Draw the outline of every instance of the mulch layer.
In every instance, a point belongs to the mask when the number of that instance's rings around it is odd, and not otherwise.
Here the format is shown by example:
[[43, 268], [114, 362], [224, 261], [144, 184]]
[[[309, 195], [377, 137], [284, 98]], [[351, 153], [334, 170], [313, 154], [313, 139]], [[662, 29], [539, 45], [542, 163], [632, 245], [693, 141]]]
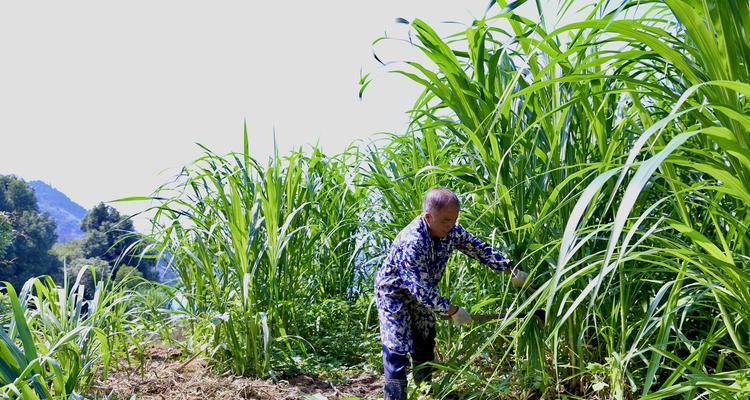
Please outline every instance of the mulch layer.
[[229, 373], [217, 374], [213, 371], [207, 360], [200, 358], [184, 360], [179, 350], [155, 346], [147, 349], [144, 366], [124, 364], [110, 373], [107, 380], [94, 385], [91, 395], [116, 399], [133, 400], [140, 399], [149, 400], [238, 399], [318, 400], [356, 397], [368, 399], [378, 398], [383, 384], [382, 377], [364, 373], [347, 375], [336, 380], [335, 384], [331, 381], [308, 375], [288, 377], [277, 381], [236, 376]]

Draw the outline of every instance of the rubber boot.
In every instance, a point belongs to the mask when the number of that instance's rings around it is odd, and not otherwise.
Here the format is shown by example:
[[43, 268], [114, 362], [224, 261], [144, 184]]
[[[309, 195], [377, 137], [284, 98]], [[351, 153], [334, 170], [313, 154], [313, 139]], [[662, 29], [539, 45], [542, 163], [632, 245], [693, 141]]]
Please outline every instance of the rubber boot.
[[407, 381], [398, 379], [386, 379], [383, 389], [384, 396], [384, 400], [407, 400]]

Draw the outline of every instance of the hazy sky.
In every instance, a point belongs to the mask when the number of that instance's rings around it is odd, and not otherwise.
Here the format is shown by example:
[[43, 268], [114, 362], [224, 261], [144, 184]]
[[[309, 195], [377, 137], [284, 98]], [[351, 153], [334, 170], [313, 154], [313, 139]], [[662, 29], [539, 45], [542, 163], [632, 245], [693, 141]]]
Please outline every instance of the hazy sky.
[[[274, 128], [280, 151], [318, 141], [325, 151], [338, 152], [348, 143], [384, 131], [403, 132], [406, 120], [405, 113], [416, 97], [419, 88], [405, 78], [385, 72], [373, 58], [371, 42], [387, 31], [390, 35], [404, 37], [407, 27], [394, 22], [395, 17], [422, 18], [446, 34], [456, 31], [458, 26], [439, 23], [446, 20], [468, 22], [484, 13], [488, 0], [331, 1], [267, 2], [241, 1], [149, 1], [117, 2], [95, 1], [69, 1], [1, 2], [0, 8], [0, 174], [15, 174], [27, 180], [41, 179], [51, 184], [85, 207], [121, 197], [147, 195], [184, 165], [201, 154], [197, 141], [222, 154], [242, 147], [242, 120], [247, 119], [253, 155], [264, 159], [271, 153]], [[384, 59], [415, 58], [417, 51], [392, 40], [378, 47], [378, 54]], [[357, 96], [360, 69], [373, 73], [375, 79], [360, 102]], [[114, 204], [126, 214], [138, 210], [138, 204]], [[146, 221], [136, 220], [136, 227], [144, 230]]]

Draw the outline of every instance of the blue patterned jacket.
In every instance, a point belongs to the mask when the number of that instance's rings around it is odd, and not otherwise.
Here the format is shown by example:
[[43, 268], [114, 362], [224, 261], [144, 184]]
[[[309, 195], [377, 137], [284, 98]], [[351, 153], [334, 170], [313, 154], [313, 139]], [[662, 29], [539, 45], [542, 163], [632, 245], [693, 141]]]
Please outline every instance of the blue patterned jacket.
[[392, 351], [400, 353], [414, 352], [412, 333], [417, 328], [425, 335], [435, 324], [434, 313], [446, 314], [451, 304], [449, 300], [438, 293], [437, 286], [444, 273], [446, 264], [451, 253], [455, 248], [498, 271], [505, 271], [511, 262], [490, 246], [468, 232], [457, 223], [445, 238], [435, 239], [430, 237], [426, 221], [421, 214], [398, 234], [383, 265], [377, 271], [375, 277], [375, 292], [378, 310], [382, 343]]

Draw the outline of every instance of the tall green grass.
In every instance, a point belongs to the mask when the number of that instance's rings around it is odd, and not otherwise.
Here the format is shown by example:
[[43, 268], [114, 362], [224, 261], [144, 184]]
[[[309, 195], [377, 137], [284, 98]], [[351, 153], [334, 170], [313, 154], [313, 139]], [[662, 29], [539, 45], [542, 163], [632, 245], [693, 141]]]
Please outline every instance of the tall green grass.
[[[517, 309], [544, 307], [551, 321], [543, 333], [527, 324], [502, 324], [484, 341], [467, 334], [469, 345], [451, 346], [455, 358], [473, 348], [473, 360], [479, 360], [500, 340], [519, 343], [515, 361], [537, 365], [543, 376], [530, 386], [545, 391], [594, 392], [618, 399], [638, 395], [661, 398], [678, 395], [687, 398], [711, 394], [729, 398], [747, 394], [748, 353], [747, 286], [748, 258], [748, 127], [749, 6], [747, 2], [691, 1], [656, 1], [588, 2], [586, 19], [549, 30], [543, 20], [531, 21], [512, 12], [521, 2], [497, 2], [502, 10], [475, 22], [461, 33], [444, 40], [424, 21], [411, 21], [416, 47], [431, 63], [406, 62], [395, 71], [425, 87], [413, 110], [412, 133], [400, 139], [397, 152], [386, 147], [372, 164], [378, 189], [393, 207], [421, 194], [421, 185], [445, 184], [465, 194], [464, 223], [491, 236], [531, 273], [540, 290], [529, 298], [507, 295], [495, 278], [479, 273], [479, 278], [449, 275], [446, 290], [476, 291], [469, 299]], [[520, 373], [495, 370], [469, 382], [471, 396], [484, 397], [502, 388]], [[478, 374], [464, 358], [455, 364], [464, 377]], [[423, 155], [420, 162], [407, 163], [409, 153]], [[506, 354], [494, 354], [498, 366], [509, 360]], [[562, 11], [575, 3], [561, 2]]]
[[308, 153], [296, 151], [283, 158], [276, 155], [263, 166], [249, 155], [247, 132], [244, 152], [220, 157], [207, 149], [205, 155], [186, 168], [175, 183], [160, 188], [153, 198], [160, 202], [156, 208], [156, 228], [151, 240], [172, 257], [171, 265], [179, 277], [178, 289], [184, 298], [182, 310], [188, 321], [196, 347], [237, 373], [264, 376], [274, 372], [272, 362], [297, 347], [306, 345], [296, 334], [295, 323], [311, 302], [332, 298], [357, 299], [367, 282], [357, 266], [362, 263], [361, 257], [364, 235], [359, 222], [365, 200], [364, 189], [356, 184], [360, 155], [356, 148], [330, 158], [314, 148]]

